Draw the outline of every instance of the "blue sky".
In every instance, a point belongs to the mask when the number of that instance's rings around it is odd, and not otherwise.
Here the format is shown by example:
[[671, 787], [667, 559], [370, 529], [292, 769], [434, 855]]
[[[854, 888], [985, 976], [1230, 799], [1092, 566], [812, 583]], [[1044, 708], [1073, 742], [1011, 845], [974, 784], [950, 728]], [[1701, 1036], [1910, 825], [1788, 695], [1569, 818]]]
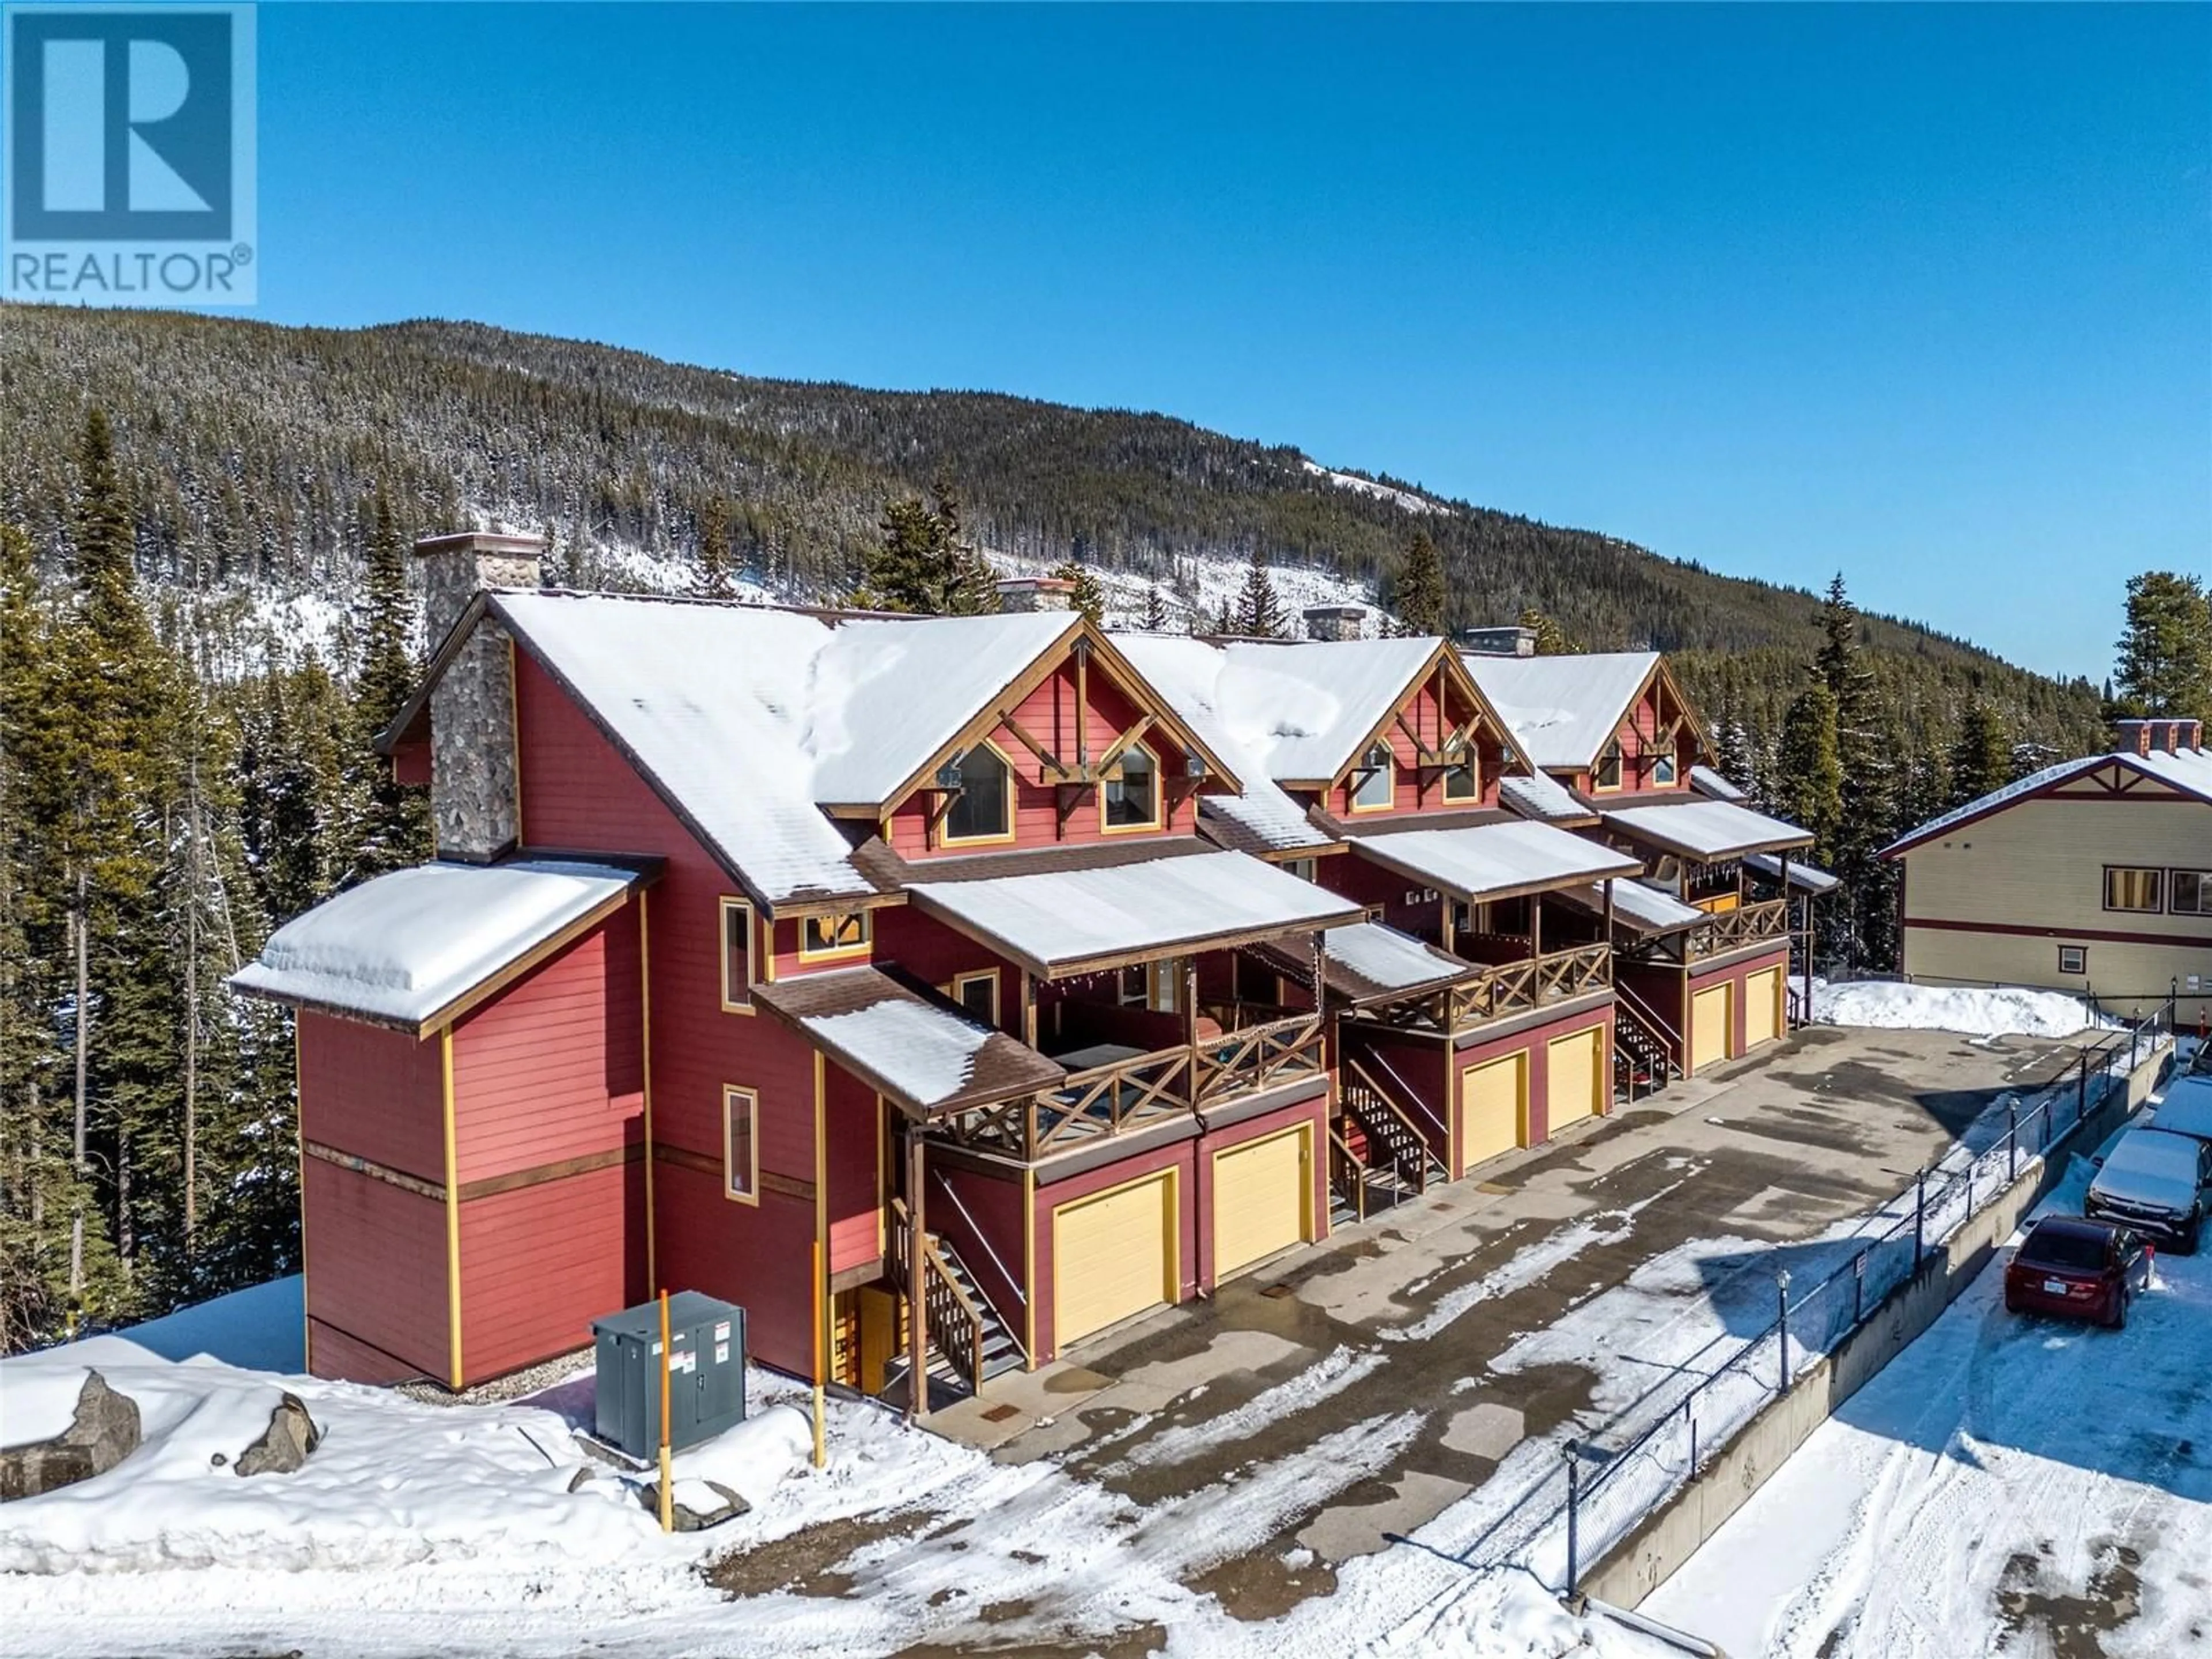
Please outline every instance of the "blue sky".
[[1079, 404], [1155, 409], [1514, 512], [1614, 533], [1722, 570], [1817, 587], [1840, 567], [1863, 605], [1915, 617], [2046, 671], [2104, 676], [2128, 574], [2212, 563], [2212, 7], [962, 9], [267, 5], [260, 9], [261, 306], [270, 320], [349, 325], [434, 314], [607, 341], [712, 367], [892, 387], [985, 387]]

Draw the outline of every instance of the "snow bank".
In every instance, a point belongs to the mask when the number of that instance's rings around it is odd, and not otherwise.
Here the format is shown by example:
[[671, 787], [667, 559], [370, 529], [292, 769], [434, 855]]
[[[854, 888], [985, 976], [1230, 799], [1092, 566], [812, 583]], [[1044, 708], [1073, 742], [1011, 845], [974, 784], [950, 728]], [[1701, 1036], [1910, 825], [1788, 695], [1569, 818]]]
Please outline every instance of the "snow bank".
[[2065, 1037], [2094, 1025], [2112, 1024], [2092, 1018], [2082, 1000], [2067, 993], [2019, 988], [1982, 988], [1913, 985], [1879, 980], [1832, 983], [1814, 980], [1814, 1008], [1815, 1019], [1840, 1025], [1890, 1029], [1939, 1030], [1982, 1036], [2015, 1035], [2044, 1037]]

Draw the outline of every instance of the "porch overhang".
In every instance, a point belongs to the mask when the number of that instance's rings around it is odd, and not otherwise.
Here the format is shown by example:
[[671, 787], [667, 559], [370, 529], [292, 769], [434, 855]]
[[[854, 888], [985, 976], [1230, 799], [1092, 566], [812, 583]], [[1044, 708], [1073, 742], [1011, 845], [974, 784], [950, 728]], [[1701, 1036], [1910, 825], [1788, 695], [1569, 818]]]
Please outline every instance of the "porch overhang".
[[934, 1118], [1060, 1087], [1067, 1079], [1066, 1069], [1011, 1036], [984, 1027], [873, 967], [857, 967], [792, 977], [753, 987], [754, 1000], [834, 1062], [915, 1118]]
[[1811, 846], [1815, 839], [1810, 831], [1732, 803], [1717, 799], [1693, 799], [1665, 805], [1637, 806], [1603, 811], [1604, 826], [1637, 842], [1702, 863], [1718, 863], [1762, 852], [1778, 852]]
[[[1410, 935], [1375, 921], [1331, 928], [1323, 933], [1322, 976], [1326, 994], [1354, 1008], [1439, 991], [1479, 974], [1483, 969]], [[1249, 953], [1279, 972], [1303, 981], [1310, 975], [1312, 966], [1310, 951], [1291, 949], [1279, 940], [1252, 946]]]
[[[1613, 918], [1615, 928], [1654, 939], [1686, 931], [1711, 921], [1711, 915], [1641, 882], [1632, 880], [1616, 883], [1613, 890]], [[1601, 919], [1605, 914], [1605, 896], [1602, 888], [1594, 884], [1561, 889], [1555, 896], [1572, 906]]]
[[1352, 843], [1354, 853], [1387, 869], [1471, 904], [1547, 892], [1564, 886], [1641, 873], [1642, 862], [1626, 854], [1545, 823], [1509, 821], [1465, 829], [1409, 830], [1363, 836]]
[[[1814, 896], [1820, 896], [1832, 891], [1841, 884], [1840, 878], [1810, 863], [1791, 860], [1787, 867], [1788, 886], [1791, 890]], [[1783, 862], [1778, 855], [1768, 854], [1753, 854], [1746, 856], [1743, 861], [1747, 867], [1771, 879], [1780, 879]]]
[[910, 903], [1039, 978], [1049, 980], [1100, 971], [1203, 950], [1236, 948], [1289, 933], [1316, 931], [1364, 919], [1363, 908], [1245, 854], [1224, 851], [1153, 861], [949, 883], [921, 882], [908, 889]]

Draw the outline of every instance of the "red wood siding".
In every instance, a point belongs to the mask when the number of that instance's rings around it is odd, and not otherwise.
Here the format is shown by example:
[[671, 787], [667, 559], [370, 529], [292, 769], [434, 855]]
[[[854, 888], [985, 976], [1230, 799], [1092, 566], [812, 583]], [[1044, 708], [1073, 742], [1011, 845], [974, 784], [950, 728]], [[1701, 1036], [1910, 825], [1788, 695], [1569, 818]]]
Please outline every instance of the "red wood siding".
[[380, 1386], [418, 1379], [422, 1369], [386, 1353], [319, 1319], [307, 1321], [307, 1336], [309, 1374], [320, 1377]]
[[588, 1345], [590, 1321], [647, 1298], [642, 1230], [629, 1219], [642, 1212], [642, 1164], [625, 1164], [472, 1200], [459, 1206], [464, 1380], [471, 1384]]
[[882, 957], [933, 986], [949, 988], [956, 975], [990, 969], [999, 973], [999, 1003], [1001, 1029], [1013, 1031], [1019, 1020], [1019, 970], [1005, 963], [988, 948], [917, 910], [906, 907], [895, 907], [877, 913], [877, 942]]
[[[721, 1165], [723, 1085], [757, 1090], [762, 1172], [812, 1185], [815, 1176], [813, 1050], [767, 1015], [726, 1013], [720, 1006], [720, 898], [742, 890], [526, 651], [517, 653], [516, 695], [526, 825], [532, 845], [661, 856], [662, 878], [647, 895], [652, 1007], [651, 1034], [654, 1139]], [[654, 1170], [659, 1275], [671, 1289], [690, 1287], [747, 1304], [754, 1352], [769, 1363], [805, 1374], [811, 1369], [813, 1290], [809, 1273], [817, 1223], [812, 1200], [765, 1191], [756, 1206], [725, 1198], [720, 1176], [664, 1160]]]
[[441, 1048], [436, 1037], [421, 1042], [407, 1033], [303, 1010], [297, 1023], [301, 1130], [304, 1138], [436, 1183], [444, 1182], [443, 1077]]
[[[462, 1183], [623, 1146], [643, 1106], [637, 1059], [642, 1001], [635, 979], [637, 917], [627, 908], [459, 1023], [453, 1035], [457, 1168]], [[628, 941], [627, 961], [611, 960], [610, 933]]]
[[[1396, 814], [1468, 810], [1497, 805], [1505, 751], [1492, 736], [1485, 735], [1478, 744], [1480, 793], [1476, 797], [1449, 801], [1444, 799], [1442, 771], [1421, 771], [1418, 747], [1395, 719], [1382, 733], [1397, 761], [1396, 786], [1391, 807], [1352, 811], [1353, 780], [1329, 789], [1327, 795], [1328, 810], [1343, 817], [1364, 821]], [[1456, 687], [1451, 687], [1443, 714], [1439, 714], [1434, 675], [1426, 677], [1398, 710], [1407, 726], [1433, 748], [1474, 713], [1474, 707]]]
[[1441, 942], [1442, 897], [1413, 878], [1386, 869], [1355, 852], [1318, 859], [1316, 875], [1316, 884], [1358, 904], [1382, 907], [1382, 920], [1392, 927], [1434, 943]]
[[[1011, 763], [1016, 780], [1016, 839], [1011, 842], [931, 847], [927, 822], [939, 798], [925, 788], [899, 805], [890, 817], [890, 845], [908, 859], [1077, 842], [1128, 839], [1148, 832], [1128, 830], [1107, 835], [1101, 827], [1098, 790], [1069, 791], [1066, 819], [1060, 817], [1059, 794], [1041, 763], [1013, 733], [1000, 727], [989, 738]], [[1056, 757], [1073, 766], [1077, 750], [1075, 677], [1072, 662], [1063, 664], [1015, 708], [1013, 717]], [[1109, 674], [1094, 659], [1087, 677], [1086, 751], [1095, 761], [1139, 718], [1135, 707]], [[1165, 805], [1162, 834], [1190, 834], [1194, 810], [1183, 774], [1182, 740], [1156, 726], [1142, 740], [1158, 760]]]
[[933, 1148], [924, 1218], [928, 1231], [947, 1238], [1000, 1317], [1009, 1323], [1018, 1340], [1027, 1344], [1023, 1229], [1024, 1183], [1019, 1176], [961, 1168], [937, 1160]]
[[[447, 1224], [442, 1202], [311, 1157], [302, 1161], [307, 1314], [402, 1361], [427, 1376], [445, 1380], [448, 1364]], [[343, 1358], [317, 1352], [318, 1376], [343, 1375], [319, 1367]]]
[[877, 1261], [882, 1255], [883, 1195], [881, 1158], [884, 1110], [874, 1091], [833, 1063], [824, 1068], [830, 1272], [839, 1273]]

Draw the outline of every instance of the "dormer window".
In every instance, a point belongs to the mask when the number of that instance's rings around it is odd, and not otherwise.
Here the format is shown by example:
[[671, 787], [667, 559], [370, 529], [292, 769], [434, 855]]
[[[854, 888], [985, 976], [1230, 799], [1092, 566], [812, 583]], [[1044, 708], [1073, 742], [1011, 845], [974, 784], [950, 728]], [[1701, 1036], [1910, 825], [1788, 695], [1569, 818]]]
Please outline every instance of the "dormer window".
[[944, 821], [943, 837], [947, 843], [1012, 840], [1014, 834], [1013, 811], [1015, 793], [1011, 765], [995, 749], [985, 743], [965, 752], [956, 763], [960, 785]]
[[1361, 769], [1355, 774], [1356, 780], [1352, 797], [1352, 807], [1354, 811], [1376, 811], [1390, 807], [1395, 802], [1396, 784], [1395, 756], [1387, 744], [1378, 742], [1370, 747], [1362, 759]]
[[1672, 787], [1678, 782], [1678, 764], [1675, 757], [1671, 752], [1662, 752], [1652, 760], [1651, 781], [1655, 787]]
[[1617, 738], [1609, 742], [1598, 757], [1594, 769], [1594, 784], [1597, 790], [1617, 790], [1621, 787], [1623, 769], [1623, 755], [1621, 744]]
[[1479, 799], [1480, 792], [1479, 775], [1474, 766], [1469, 763], [1447, 767], [1443, 775], [1443, 796], [1447, 802], [1472, 802]]
[[1114, 773], [1104, 780], [1101, 793], [1103, 826], [1109, 830], [1151, 829], [1161, 827], [1161, 786], [1156, 758], [1141, 744], [1133, 744], [1118, 758]]
[[872, 916], [869, 911], [854, 911], [839, 915], [808, 916], [801, 923], [800, 955], [802, 960], [863, 954], [869, 949], [872, 939]]

